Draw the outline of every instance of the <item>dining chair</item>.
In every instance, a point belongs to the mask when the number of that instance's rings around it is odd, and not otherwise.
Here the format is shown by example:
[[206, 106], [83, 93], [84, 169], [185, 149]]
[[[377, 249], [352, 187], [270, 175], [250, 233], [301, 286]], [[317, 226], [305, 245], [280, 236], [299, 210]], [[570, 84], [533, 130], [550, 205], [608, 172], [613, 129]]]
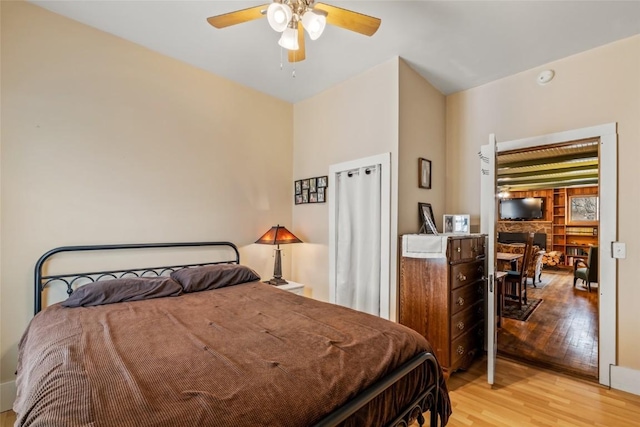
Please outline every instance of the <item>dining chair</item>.
[[588, 292], [590, 292], [592, 282], [597, 283], [598, 281], [598, 246], [591, 246], [588, 252], [588, 256], [586, 262], [581, 259], [574, 259], [574, 275], [573, 286], [575, 287], [578, 279], [582, 279], [587, 286]]
[[518, 304], [518, 308], [521, 309], [523, 304], [527, 305], [527, 292], [526, 288], [527, 282], [527, 272], [532, 250], [534, 233], [529, 233], [525, 245], [522, 262], [520, 264], [520, 270], [511, 270], [506, 272], [507, 274], [504, 279], [505, 287], [510, 291], [509, 296], [515, 298]]

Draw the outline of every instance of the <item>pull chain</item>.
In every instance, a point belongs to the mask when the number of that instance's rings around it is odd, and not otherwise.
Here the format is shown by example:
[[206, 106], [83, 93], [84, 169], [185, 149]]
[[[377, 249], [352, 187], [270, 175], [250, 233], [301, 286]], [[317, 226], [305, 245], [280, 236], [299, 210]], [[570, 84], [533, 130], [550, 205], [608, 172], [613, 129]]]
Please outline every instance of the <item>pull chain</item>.
[[296, 57], [297, 51], [294, 51], [293, 56], [294, 61], [293, 63], [292, 78], [295, 78], [296, 76]]

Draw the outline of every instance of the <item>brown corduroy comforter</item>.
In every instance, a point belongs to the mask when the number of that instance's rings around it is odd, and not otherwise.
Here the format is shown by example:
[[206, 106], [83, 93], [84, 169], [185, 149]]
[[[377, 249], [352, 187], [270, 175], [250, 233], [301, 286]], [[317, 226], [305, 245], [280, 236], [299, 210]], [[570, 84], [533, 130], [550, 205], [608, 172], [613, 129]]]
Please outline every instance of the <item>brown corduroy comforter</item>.
[[[47, 308], [33, 319], [19, 345], [18, 395], [14, 405], [18, 426], [74, 427], [79, 426], [307, 426], [315, 423], [404, 362], [430, 347], [424, 338], [408, 328], [373, 316], [295, 295], [258, 282], [252, 282], [225, 288], [143, 301], [120, 303], [93, 307], [65, 308], [58, 304]], [[382, 425], [435, 380], [427, 370], [419, 370], [350, 418], [345, 425]], [[442, 376], [439, 411], [445, 423], [450, 413], [450, 403]]]

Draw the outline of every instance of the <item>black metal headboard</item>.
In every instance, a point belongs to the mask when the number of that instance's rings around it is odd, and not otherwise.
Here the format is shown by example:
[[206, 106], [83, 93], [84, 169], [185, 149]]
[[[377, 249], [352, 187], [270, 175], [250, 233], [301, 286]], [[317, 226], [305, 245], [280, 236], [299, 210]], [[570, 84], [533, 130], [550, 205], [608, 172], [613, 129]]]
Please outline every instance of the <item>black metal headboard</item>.
[[[126, 275], [142, 276], [146, 274], [154, 274], [158, 276], [168, 272], [183, 268], [206, 265], [234, 263], [239, 265], [240, 259], [239, 252], [235, 244], [228, 242], [186, 242], [182, 243], [157, 243], [135, 244], [96, 245], [82, 246], [67, 246], [54, 248], [42, 255], [37, 262], [35, 268], [34, 295], [34, 315], [41, 311], [42, 301], [42, 293], [47, 285], [56, 281], [60, 281], [66, 283], [68, 296], [73, 293], [73, 285], [77, 280], [82, 279], [92, 282], [107, 278], [113, 279], [122, 277]], [[216, 246], [225, 246], [233, 249], [236, 256], [232, 259], [210, 262], [164, 266], [121, 269], [117, 270], [69, 273], [65, 274], [43, 276], [43, 268], [46, 261], [56, 254], [63, 252], [77, 252], [157, 248], [215, 247]]]

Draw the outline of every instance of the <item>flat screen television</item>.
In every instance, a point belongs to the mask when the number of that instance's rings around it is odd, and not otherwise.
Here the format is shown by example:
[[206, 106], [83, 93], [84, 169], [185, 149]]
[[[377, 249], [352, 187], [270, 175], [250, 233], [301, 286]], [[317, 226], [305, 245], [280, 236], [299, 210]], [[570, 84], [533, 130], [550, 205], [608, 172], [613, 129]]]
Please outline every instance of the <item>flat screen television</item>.
[[544, 198], [515, 198], [513, 199], [506, 199], [500, 200], [500, 207], [499, 211], [501, 220], [526, 220], [543, 219]]

